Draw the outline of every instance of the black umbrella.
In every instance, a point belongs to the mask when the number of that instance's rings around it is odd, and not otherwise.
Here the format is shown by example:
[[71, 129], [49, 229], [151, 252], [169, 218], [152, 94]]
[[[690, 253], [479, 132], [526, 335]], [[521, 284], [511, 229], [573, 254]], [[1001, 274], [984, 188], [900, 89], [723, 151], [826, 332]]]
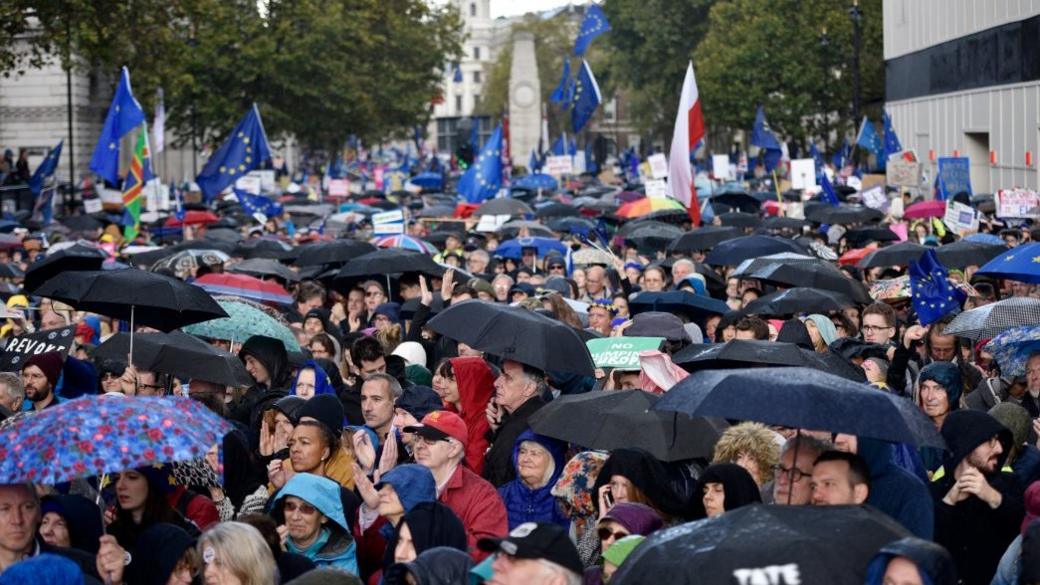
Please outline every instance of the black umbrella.
[[576, 217], [580, 213], [578, 209], [570, 205], [554, 202], [537, 208], [535, 212], [536, 217], [541, 218]]
[[206, 239], [199, 239], [195, 240], [191, 240], [155, 250], [131, 255], [130, 260], [134, 266], [150, 266], [163, 259], [184, 250], [216, 250], [231, 255], [234, 251], [237, 245], [233, 242], [224, 242]]
[[[221, 227], [217, 228], [207, 228], [205, 235], [201, 241], [203, 242], [229, 244], [232, 251], [236, 245], [244, 239], [240, 231], [236, 228]], [[210, 245], [209, 248], [215, 248], [215, 246]]]
[[247, 274], [261, 278], [270, 277], [274, 277], [289, 282], [295, 282], [300, 280], [300, 276], [295, 272], [276, 260], [262, 257], [255, 257], [229, 266], [227, 271], [238, 273]]
[[535, 236], [555, 238], [556, 234], [546, 226], [534, 221], [520, 220], [514, 220], [504, 224], [498, 228], [497, 232], [502, 238], [511, 239], [517, 237], [519, 233], [522, 229], [526, 228], [530, 236]]
[[[642, 218], [625, 223], [617, 230], [617, 236], [625, 238], [637, 230], [643, 231], [650, 229], [668, 230], [674, 234], [677, 227], [669, 223], [653, 220], [648, 220]], [[679, 230], [680, 235], [683, 230]]]
[[295, 263], [299, 266], [330, 264], [344, 264], [357, 257], [376, 251], [376, 247], [370, 243], [349, 239], [343, 239], [330, 242], [325, 242], [307, 245], [298, 249], [298, 253]]
[[752, 213], [757, 213], [761, 206], [761, 202], [757, 199], [747, 193], [738, 191], [728, 191], [711, 196], [710, 202], [715, 210], [724, 207], [743, 212]]
[[724, 513], [720, 516], [682, 525], [656, 532], [634, 550], [611, 578], [612, 585], [659, 585], [663, 583], [699, 584], [793, 584], [862, 585], [865, 581], [868, 564], [881, 547], [891, 542], [910, 535], [906, 529], [886, 514], [867, 506], [772, 506], [753, 504]]
[[35, 294], [63, 302], [77, 308], [165, 331], [169, 331], [182, 326], [228, 316], [216, 301], [203, 289], [168, 276], [136, 269], [126, 270], [66, 272], [52, 278], [36, 289]]
[[844, 235], [850, 246], [857, 247], [862, 247], [872, 242], [879, 242], [881, 243], [899, 241], [899, 236], [893, 232], [887, 227], [863, 227], [848, 230]]
[[91, 215], [73, 215], [61, 219], [60, 223], [73, 231], [86, 232], [97, 230], [104, 227], [104, 223], [97, 218]]
[[737, 227], [742, 228], [752, 228], [757, 227], [761, 224], [762, 220], [758, 215], [741, 212], [730, 212], [718, 214], [717, 217], [723, 226]]
[[949, 268], [964, 268], [972, 265], [981, 266], [1008, 250], [1007, 246], [964, 240], [960, 240], [954, 243], [943, 245], [936, 249], [936, 254], [939, 262]]
[[907, 266], [912, 262], [918, 260], [923, 253], [930, 248], [913, 242], [908, 241], [875, 250], [871, 252], [858, 262], [857, 266], [861, 268], [903, 266]]
[[474, 300], [453, 304], [428, 322], [427, 326], [436, 332], [456, 341], [461, 341], [478, 350], [546, 370], [592, 375], [595, 369], [590, 353], [576, 330], [560, 322], [519, 307], [506, 306]]
[[67, 272], [86, 271], [100, 271], [106, 256], [104, 252], [96, 248], [77, 244], [53, 253], [37, 261], [29, 267], [24, 276], [23, 286], [27, 292], [33, 292], [47, 281], [54, 277]]
[[[399, 313], [401, 320], [410, 320], [416, 313], [420, 305], [420, 297], [415, 297], [402, 303]], [[434, 292], [429, 311], [430, 316], [435, 315], [444, 309], [444, 302], [440, 292]]]
[[535, 432], [589, 449], [608, 451], [618, 448], [642, 448], [661, 461], [677, 461], [700, 457], [711, 458], [715, 444], [728, 424], [721, 420], [652, 411], [651, 407], [659, 400], [659, 396], [640, 390], [621, 391], [595, 391], [577, 395], [561, 396], [533, 414], [528, 422]]
[[[173, 375], [184, 381], [194, 379], [232, 386], [247, 386], [253, 383], [239, 356], [206, 343], [195, 337], [179, 331], [168, 333], [136, 333], [133, 340], [133, 364], [139, 369]], [[117, 333], [97, 347], [94, 354], [95, 359], [100, 358], [110, 359], [125, 363], [130, 352], [130, 335], [126, 333]]]
[[646, 214], [638, 219], [645, 221], [655, 221], [678, 225], [688, 223], [690, 219], [687, 211], [682, 209], [660, 209]]
[[827, 263], [819, 258], [801, 253], [781, 252], [783, 253], [774, 254], [748, 259], [741, 263], [730, 276], [743, 276], [750, 277], [751, 274], [758, 271], [777, 264], [800, 265], [806, 264], [811, 265], [816, 264], [821, 265]]
[[785, 252], [806, 255], [807, 251], [800, 245], [792, 240], [770, 236], [752, 235], [721, 242], [710, 251], [705, 259], [706, 264], [719, 265], [737, 265], [748, 259]]
[[869, 304], [872, 300], [865, 286], [860, 282], [847, 277], [844, 273], [831, 265], [823, 263], [815, 264], [788, 264], [781, 263], [768, 265], [751, 273], [748, 277], [787, 287], [807, 287], [834, 292], [842, 295], [858, 303]]
[[632, 315], [650, 311], [668, 312], [688, 316], [691, 320], [702, 319], [711, 315], [723, 315], [731, 310], [726, 303], [717, 299], [683, 290], [678, 291], [656, 292], [642, 292], [629, 301], [629, 308]]
[[9, 263], [5, 264], [0, 264], [0, 278], [24, 278], [25, 273], [20, 267], [13, 263]]
[[852, 304], [850, 300], [842, 294], [814, 288], [802, 287], [795, 287], [763, 296], [748, 303], [744, 310], [747, 314], [779, 316], [806, 312], [813, 313], [822, 313], [834, 310], [840, 310]]
[[595, 222], [587, 218], [579, 217], [563, 217], [548, 220], [548, 227], [555, 232], [564, 233], [570, 232], [577, 233], [585, 233], [598, 227]]
[[768, 230], [781, 230], [785, 229], [799, 231], [809, 224], [806, 220], [789, 217], [781, 217], [775, 216], [764, 219], [759, 227]]
[[668, 252], [690, 253], [710, 249], [721, 242], [743, 236], [741, 230], [731, 226], [704, 226], [685, 233], [672, 241], [667, 247]]
[[379, 250], [356, 257], [345, 264], [336, 276], [336, 280], [375, 275], [385, 275], [393, 273], [418, 272], [435, 277], [441, 276], [444, 272], [444, 268], [438, 264], [427, 254], [412, 250], [400, 248], [377, 249]]
[[278, 260], [288, 260], [296, 257], [296, 250], [290, 245], [282, 241], [265, 238], [258, 238], [240, 243], [235, 250], [234, 255], [247, 259], [262, 258]]
[[841, 363], [835, 362], [831, 356], [841, 359], [840, 356], [803, 349], [792, 343], [734, 339], [723, 344], [715, 344], [686, 347], [673, 356], [673, 362], [681, 366], [688, 371], [735, 369], [757, 367], [807, 367], [831, 373], [853, 381], [861, 382], [865, 379], [863, 372], [845, 361], [844, 368]]
[[932, 422], [922, 410], [906, 399], [826, 372], [804, 367], [784, 368], [782, 376], [770, 368], [756, 368], [729, 370], [707, 370], [696, 372], [672, 387], [653, 408], [659, 410], [676, 411], [695, 416], [713, 416], [795, 428], [845, 433], [887, 441], [945, 448], [945, 443]]
[[680, 227], [668, 224], [664, 224], [668, 227], [663, 229], [657, 226], [647, 225], [642, 225], [628, 232], [624, 239], [635, 244], [640, 249], [647, 249], [654, 251], [665, 248], [674, 240], [679, 237], [684, 233]]
[[881, 211], [863, 206], [849, 206], [845, 205], [833, 206], [826, 204], [817, 204], [805, 210], [806, 218], [816, 223], [845, 225], [849, 224], [864, 223], [881, 220], [884, 216]]
[[482, 204], [473, 214], [474, 216], [491, 215], [499, 215], [522, 216], [530, 214], [534, 214], [534, 210], [528, 205], [522, 201], [512, 198], [505, 197], [491, 199]]

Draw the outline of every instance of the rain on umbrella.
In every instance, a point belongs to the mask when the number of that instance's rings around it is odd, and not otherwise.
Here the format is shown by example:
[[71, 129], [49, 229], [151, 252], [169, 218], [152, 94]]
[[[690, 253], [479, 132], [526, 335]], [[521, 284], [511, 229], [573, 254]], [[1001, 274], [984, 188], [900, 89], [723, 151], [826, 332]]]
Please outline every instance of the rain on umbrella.
[[559, 397], [532, 415], [529, 422], [532, 429], [537, 433], [589, 449], [609, 451], [618, 448], [642, 448], [658, 459], [664, 461], [675, 461], [701, 457], [710, 458], [716, 442], [728, 425], [724, 420], [699, 417], [678, 416], [649, 409], [659, 400], [659, 396], [639, 390], [596, 392]]
[[754, 315], [768, 315], [777, 316], [794, 314], [806, 312], [818, 313], [842, 309], [852, 304], [848, 298], [841, 294], [829, 291], [805, 287], [795, 287], [765, 295], [752, 301], [743, 309], [746, 313]]
[[785, 264], [786, 265], [820, 265], [826, 263], [817, 257], [796, 253], [784, 252], [749, 259], [744, 261], [738, 265], [732, 276], [747, 276], [753, 273], [775, 265]]
[[967, 240], [960, 240], [949, 244], [943, 245], [936, 249], [936, 256], [940, 263], [949, 268], [958, 268], [962, 269], [968, 266], [982, 266], [998, 256], [1009, 251], [1005, 243], [1001, 243], [996, 245], [992, 244]]
[[196, 279], [194, 283], [212, 295], [228, 295], [270, 304], [283, 305], [288, 305], [292, 303], [292, 296], [286, 289], [274, 281], [264, 280], [245, 274], [221, 273], [211, 273]]
[[761, 224], [762, 220], [759, 216], [752, 214], [740, 212], [728, 212], [717, 215], [717, 217], [723, 226], [742, 228], [752, 228], [757, 227]]
[[534, 211], [531, 207], [519, 199], [509, 198], [497, 198], [489, 200], [481, 205], [473, 214], [478, 217], [484, 215], [505, 215], [516, 216], [533, 215]]
[[943, 331], [944, 335], [956, 335], [976, 340], [995, 337], [1012, 328], [1040, 323], [1040, 300], [1028, 297], [1013, 297], [962, 312], [957, 315]]
[[25, 274], [23, 285], [26, 291], [33, 292], [40, 286], [52, 278], [65, 272], [84, 271], [99, 271], [108, 255], [101, 250], [96, 248], [76, 245], [50, 254], [32, 264]]
[[121, 399], [108, 399], [91, 395], [64, 402], [17, 421], [3, 431], [5, 439], [0, 446], [0, 482], [7, 484], [33, 482], [50, 485], [93, 475], [101, 475], [161, 462], [182, 461], [201, 458], [233, 428], [231, 424], [195, 400], [181, 397], [128, 397]]
[[1040, 324], [1034, 324], [1025, 325], [1002, 332], [985, 345], [984, 349], [992, 354], [1000, 366], [1001, 377], [1010, 378], [1024, 376], [1026, 363], [1031, 354], [1040, 350]]
[[991, 260], [978, 270], [977, 274], [1035, 284], [1040, 283], [1040, 243], [1030, 243], [1013, 248]]
[[[248, 386], [252, 384], [252, 379], [238, 356], [207, 343], [187, 333], [176, 331], [170, 333], [135, 333], [132, 364], [139, 369], [174, 375], [184, 381], [194, 379], [231, 386]], [[125, 362], [130, 352], [130, 335], [126, 333], [116, 333], [95, 349], [94, 357]]]
[[295, 264], [299, 266], [305, 266], [329, 264], [344, 264], [353, 259], [377, 250], [372, 244], [355, 240], [346, 239], [307, 245], [299, 248]]
[[907, 266], [911, 263], [918, 260], [929, 248], [914, 242], [907, 241], [894, 245], [876, 249], [868, 254], [856, 264], [860, 268], [884, 267], [897, 266]]
[[231, 272], [245, 274], [260, 278], [269, 277], [278, 278], [287, 282], [295, 282], [300, 280], [300, 276], [295, 272], [281, 263], [271, 258], [255, 257], [229, 266], [227, 270]]
[[828, 372], [853, 381], [862, 382], [864, 378], [863, 371], [846, 362], [835, 361], [831, 356], [840, 357], [830, 353], [826, 354], [804, 349], [792, 343], [734, 339], [726, 343], [687, 347], [673, 355], [673, 361], [688, 371], [735, 369], [757, 367], [806, 367]]
[[301, 349], [294, 335], [287, 324], [250, 302], [237, 299], [223, 298], [217, 300], [228, 316], [186, 326], [182, 330], [189, 334], [208, 339], [221, 340], [240, 344], [253, 335], [263, 335], [281, 340], [288, 352], [297, 352]]
[[858, 303], [870, 303], [872, 300], [863, 284], [847, 277], [840, 271], [829, 264], [772, 264], [750, 273], [748, 277], [787, 287], [807, 287], [834, 292], [844, 296]]
[[633, 218], [642, 217], [652, 212], [663, 210], [680, 210], [685, 212], [685, 207], [679, 202], [671, 198], [659, 197], [643, 197], [643, 198], [632, 201], [623, 205], [617, 210], [616, 215], [624, 218]]
[[705, 226], [687, 232], [676, 238], [667, 246], [667, 252], [680, 252], [691, 253], [709, 249], [721, 242], [742, 236], [742, 232], [734, 227], [724, 226]]
[[722, 242], [713, 248], [705, 258], [705, 263], [713, 265], [737, 265], [745, 260], [778, 253], [787, 252], [804, 255], [808, 252], [800, 245], [792, 240], [770, 236], [750, 235]]
[[399, 235], [377, 236], [368, 241], [378, 248], [400, 248], [420, 252], [425, 254], [434, 255], [440, 252], [435, 245], [410, 235], [397, 234]]
[[461, 341], [478, 350], [519, 362], [544, 370], [592, 375], [595, 367], [587, 347], [576, 330], [558, 321], [519, 307], [497, 305], [476, 300], [471, 300], [452, 305], [431, 319], [427, 325], [432, 330], [453, 340]]

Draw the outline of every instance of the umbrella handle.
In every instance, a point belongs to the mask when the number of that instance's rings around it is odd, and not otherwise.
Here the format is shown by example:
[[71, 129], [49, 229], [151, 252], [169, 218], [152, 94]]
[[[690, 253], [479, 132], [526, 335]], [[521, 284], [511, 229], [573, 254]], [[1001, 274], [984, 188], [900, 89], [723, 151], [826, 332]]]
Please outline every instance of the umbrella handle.
[[128, 365], [133, 365], [133, 362], [132, 358], [133, 354], [134, 338], [135, 320], [135, 305], [131, 305], [130, 326], [130, 331], [129, 354], [130, 362]]

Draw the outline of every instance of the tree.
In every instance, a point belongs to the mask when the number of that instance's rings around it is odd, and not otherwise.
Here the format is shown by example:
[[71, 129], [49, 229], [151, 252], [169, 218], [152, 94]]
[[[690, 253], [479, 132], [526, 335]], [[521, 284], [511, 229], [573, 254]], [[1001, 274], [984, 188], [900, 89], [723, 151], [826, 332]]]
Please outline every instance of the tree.
[[[695, 66], [705, 119], [712, 127], [750, 130], [758, 104], [765, 105], [770, 126], [780, 135], [800, 142], [813, 137], [829, 139], [830, 130], [837, 129], [840, 133], [855, 128], [859, 121], [851, 119], [852, 87], [852, 24], [848, 11], [850, 4], [828, 0], [722, 0], [713, 6], [710, 15], [708, 32], [695, 52]], [[884, 64], [882, 55], [881, 0], [867, 0], [860, 3], [863, 13], [861, 65], [863, 103], [878, 105], [884, 101]], [[825, 30], [827, 43], [821, 42]]]

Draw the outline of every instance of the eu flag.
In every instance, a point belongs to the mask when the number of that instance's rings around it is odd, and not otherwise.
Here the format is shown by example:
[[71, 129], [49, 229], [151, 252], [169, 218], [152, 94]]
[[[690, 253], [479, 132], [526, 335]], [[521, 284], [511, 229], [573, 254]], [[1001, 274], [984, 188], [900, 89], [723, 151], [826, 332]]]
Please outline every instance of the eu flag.
[[911, 263], [909, 269], [912, 303], [922, 325], [926, 326], [937, 321], [950, 312], [959, 309], [966, 297], [964, 292], [953, 286], [948, 280], [948, 274], [945, 268], [938, 261], [934, 249], [928, 249], [918, 260]]
[[884, 147], [882, 143], [881, 137], [877, 134], [873, 124], [866, 116], [864, 116], [856, 142], [856, 145], [861, 147], [875, 155], [877, 162], [878, 168], [885, 169], [885, 162]]
[[883, 108], [882, 113], [884, 136], [884, 149], [886, 162], [890, 155], [902, 152], [903, 149], [892, 123], [891, 118]]
[[499, 124], [485, 143], [475, 161], [460, 179], [457, 188], [459, 194], [471, 203], [478, 203], [495, 196], [500, 189], [502, 174], [502, 129]]
[[826, 173], [822, 173], [820, 177], [822, 189], [821, 191], [823, 200], [833, 206], [839, 206], [840, 201], [831, 183], [827, 177]]
[[584, 55], [590, 43], [601, 34], [612, 30], [605, 14], [600, 6], [590, 3], [585, 12], [584, 18], [581, 24], [574, 48], [574, 54], [579, 57]]
[[255, 195], [236, 188], [233, 190], [243, 209], [247, 214], [252, 215], [256, 213], [261, 213], [268, 217], [281, 216], [284, 210], [282, 205], [262, 195]]
[[207, 199], [211, 198], [222, 191], [236, 180], [271, 157], [269, 147], [257, 106], [253, 106], [232, 131], [226, 142], [211, 156], [197, 178], [197, 182], [202, 192]]
[[124, 66], [121, 71], [121, 76], [110, 106], [90, 163], [89, 168], [111, 184], [119, 183], [118, 171], [120, 146], [120, 139], [127, 133], [141, 125], [145, 120], [145, 115], [139, 104], [132, 94], [128, 69]]
[[541, 169], [541, 162], [535, 149], [532, 149], [530, 154], [529, 163], [529, 172], [533, 173]]
[[782, 148], [778, 140], [766, 121], [764, 106], [759, 105], [752, 131], [751, 145], [758, 147], [764, 151], [763, 155], [765, 166], [767, 172], [772, 171], [778, 164], [782, 155]]
[[549, 98], [553, 103], [565, 102], [569, 102], [569, 96], [571, 83], [570, 64], [569, 59], [564, 58], [563, 63], [563, 73], [558, 85], [551, 94]]
[[456, 83], [461, 83], [463, 80], [463, 75], [460, 64], [456, 62], [453, 77], [453, 81]]
[[63, 145], [63, 139], [49, 153], [43, 162], [37, 167], [29, 181], [29, 187], [35, 198], [34, 212], [40, 211], [43, 224], [46, 225], [50, 223], [53, 215], [53, 205], [52, 205], [54, 189], [47, 189], [44, 194], [43, 183], [55, 174], [59, 161]]
[[575, 88], [572, 103], [571, 127], [574, 133], [578, 133], [587, 123], [602, 100], [599, 88], [587, 62], [582, 60], [581, 67], [575, 81]]
[[825, 164], [823, 157], [816, 145], [815, 142], [812, 142], [809, 150], [811, 158], [813, 158], [815, 164], [817, 176], [824, 174]]
[[850, 158], [851, 154], [851, 147], [847, 138], [843, 140], [841, 148], [832, 155], [832, 163], [837, 171], [842, 169]]

